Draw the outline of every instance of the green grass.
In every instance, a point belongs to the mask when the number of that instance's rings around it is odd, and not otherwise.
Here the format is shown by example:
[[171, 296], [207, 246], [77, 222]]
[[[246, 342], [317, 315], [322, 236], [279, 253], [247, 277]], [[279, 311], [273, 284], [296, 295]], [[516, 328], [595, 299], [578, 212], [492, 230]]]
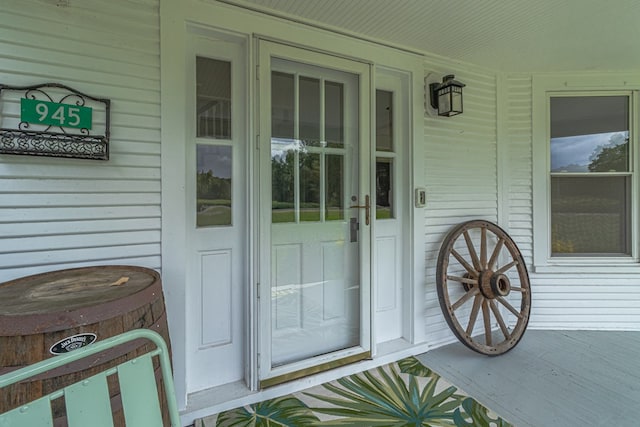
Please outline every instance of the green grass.
[[[272, 223], [280, 223], [295, 222], [295, 214], [293, 209], [272, 209]], [[312, 210], [300, 210], [300, 222], [320, 222], [320, 211], [316, 209]], [[331, 209], [326, 214], [325, 221], [334, 221], [343, 219], [343, 212], [339, 209]]]

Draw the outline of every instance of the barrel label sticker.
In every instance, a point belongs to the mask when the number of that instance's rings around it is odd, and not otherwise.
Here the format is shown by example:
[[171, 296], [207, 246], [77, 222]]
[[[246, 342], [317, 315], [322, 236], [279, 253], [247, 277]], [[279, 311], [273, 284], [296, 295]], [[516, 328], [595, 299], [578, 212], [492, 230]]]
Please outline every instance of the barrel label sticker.
[[61, 355], [86, 346], [96, 341], [97, 335], [93, 333], [83, 333], [68, 337], [67, 337], [55, 343], [50, 349], [50, 353], [54, 355]]

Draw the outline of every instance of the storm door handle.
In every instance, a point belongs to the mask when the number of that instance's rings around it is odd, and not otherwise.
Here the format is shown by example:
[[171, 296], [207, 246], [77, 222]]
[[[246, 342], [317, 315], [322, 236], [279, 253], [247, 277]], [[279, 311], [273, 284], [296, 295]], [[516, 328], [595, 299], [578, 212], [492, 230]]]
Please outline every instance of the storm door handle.
[[369, 195], [365, 195], [365, 205], [353, 205], [349, 207], [351, 208], [355, 208], [360, 209], [364, 208], [366, 210], [365, 213], [365, 224], [368, 225], [370, 224], [370, 199]]

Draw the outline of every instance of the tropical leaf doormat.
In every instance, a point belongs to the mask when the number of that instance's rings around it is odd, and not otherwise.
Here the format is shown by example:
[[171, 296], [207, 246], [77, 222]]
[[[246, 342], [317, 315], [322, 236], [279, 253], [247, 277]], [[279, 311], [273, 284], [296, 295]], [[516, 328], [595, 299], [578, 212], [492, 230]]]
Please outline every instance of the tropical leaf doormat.
[[361, 427], [414, 426], [505, 427], [512, 425], [454, 387], [413, 357], [409, 357], [398, 362], [326, 383], [300, 392], [223, 412], [217, 415], [196, 421], [195, 427], [270, 426], [346, 426]]

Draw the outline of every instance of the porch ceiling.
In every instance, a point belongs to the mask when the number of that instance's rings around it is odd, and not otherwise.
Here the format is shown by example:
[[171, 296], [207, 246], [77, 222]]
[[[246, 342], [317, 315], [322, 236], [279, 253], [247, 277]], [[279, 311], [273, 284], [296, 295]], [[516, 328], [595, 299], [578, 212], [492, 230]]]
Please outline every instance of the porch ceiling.
[[230, 3], [344, 32], [380, 42], [420, 52], [427, 52], [501, 71], [526, 72], [602, 70], [640, 70], [640, 0], [361, 0], [219, 0]]

